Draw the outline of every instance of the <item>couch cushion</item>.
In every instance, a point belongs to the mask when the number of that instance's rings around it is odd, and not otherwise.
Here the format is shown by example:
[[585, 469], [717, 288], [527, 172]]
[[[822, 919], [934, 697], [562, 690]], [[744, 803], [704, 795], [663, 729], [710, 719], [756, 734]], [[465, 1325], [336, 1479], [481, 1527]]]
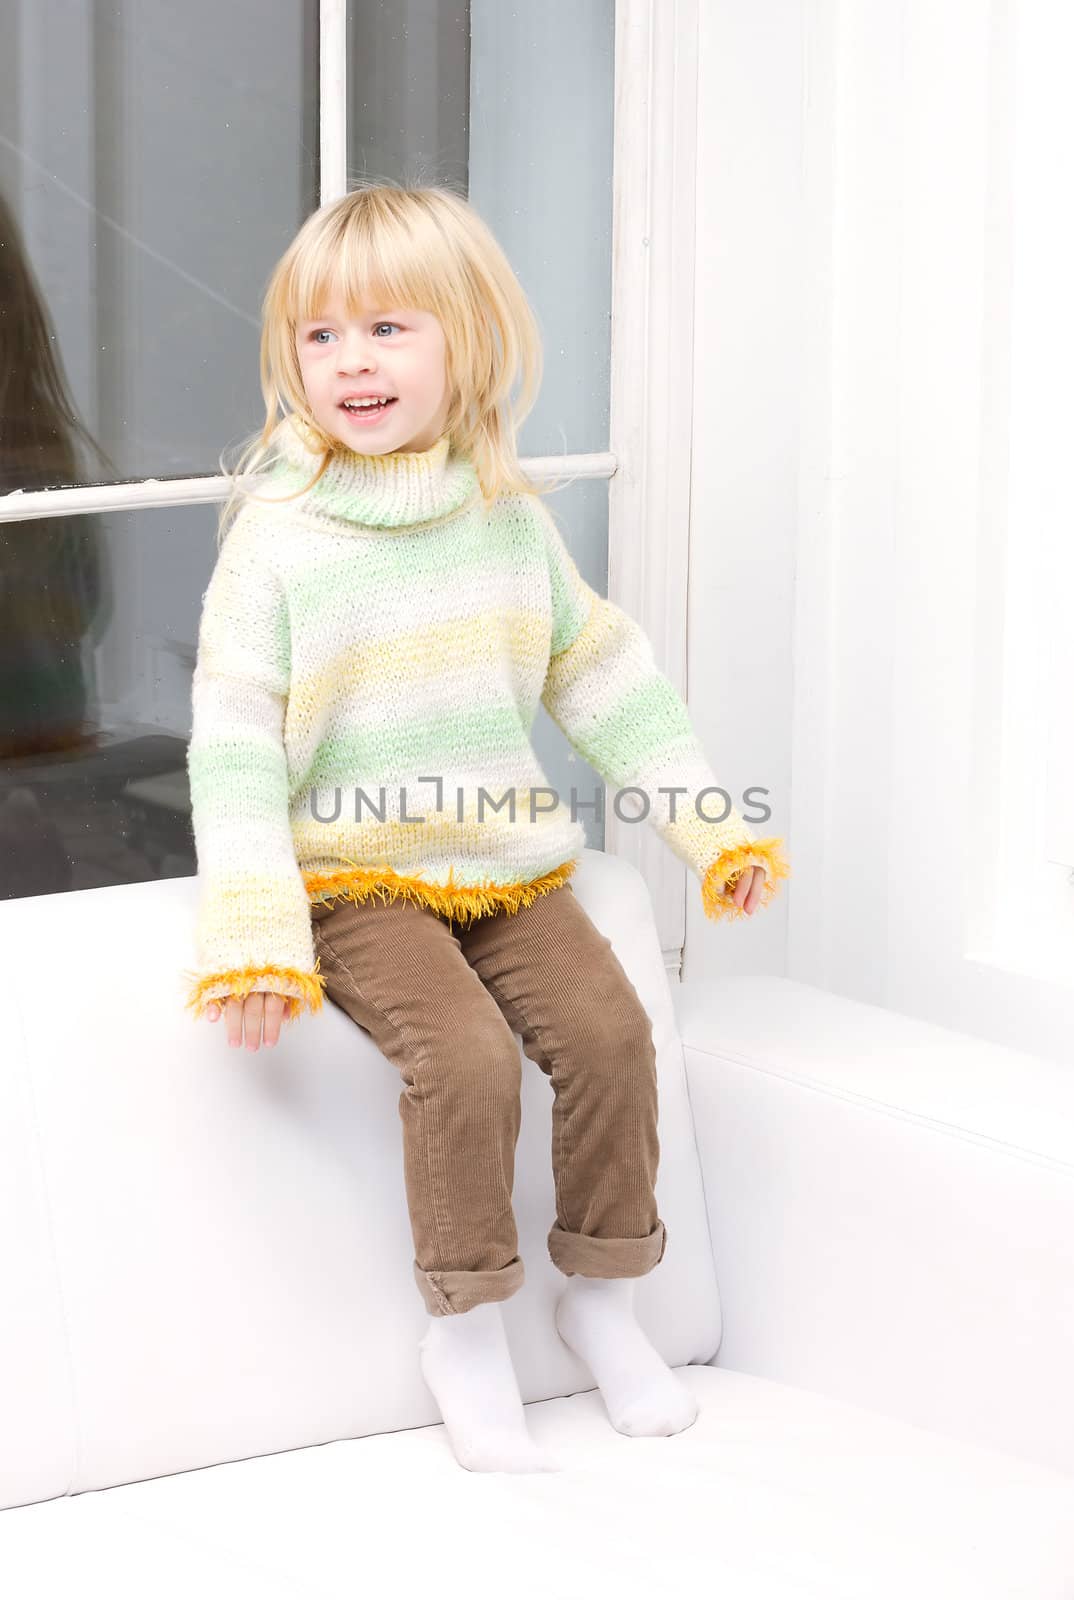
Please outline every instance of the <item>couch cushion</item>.
[[1074, 1473], [1074, 1389], [1069, 1378], [1074, 1326], [1074, 1081], [1070, 1067], [790, 979], [753, 976], [685, 983], [675, 992], [725, 1318], [719, 1364], [865, 1405]]
[[[14, 1274], [20, 1315], [0, 1319], [0, 1371], [25, 1377], [19, 1406], [5, 1409], [0, 1436], [0, 1503], [12, 1505], [330, 1440], [439, 1422], [439, 1411], [420, 1377], [416, 1347], [428, 1320], [414, 1285], [398, 1113], [401, 1079], [363, 1031], [333, 1005], [290, 1026], [275, 1049], [229, 1051], [223, 1025], [194, 1020], [183, 1009], [182, 968], [189, 964], [198, 886], [190, 877], [0, 903], [0, 953], [9, 993], [4, 1027], [19, 1044], [0, 1064], [15, 1119], [5, 1172], [6, 1215], [21, 1220], [6, 1272]], [[664, 1261], [638, 1285], [637, 1304], [650, 1338], [673, 1365], [706, 1360], [719, 1346], [720, 1319], [706, 1213], [672, 1002], [646, 885], [637, 869], [622, 860], [587, 849], [572, 882], [580, 902], [612, 943], [654, 1023], [661, 1105], [660, 1211], [669, 1232]], [[565, 1281], [548, 1258], [546, 1238], [556, 1211], [550, 1162], [552, 1088], [536, 1064], [523, 1057], [523, 1114], [513, 1195], [527, 1282], [504, 1307], [526, 1400], [566, 1394], [578, 1387], [579, 1365], [554, 1334], [553, 1304]]]
[[593, 1596], [726, 1595], [738, 1600], [903, 1600], [917, 1594], [949, 1600], [1060, 1600], [1074, 1592], [1074, 1482], [1038, 1467], [948, 1440], [843, 1404], [735, 1372], [693, 1365], [680, 1371], [703, 1407], [693, 1427], [671, 1438], [629, 1439], [612, 1430], [596, 1390], [528, 1406], [531, 1434], [564, 1464], [558, 1474], [470, 1474], [456, 1463], [441, 1425], [214, 1467], [0, 1514], [0, 1569], [18, 1600], [43, 1600], [78, 1591], [86, 1569], [107, 1570], [111, 1600], [208, 1592], [236, 1599], [456, 1592], [480, 1600], [593, 1600]]
[[[12, 1012], [14, 996], [8, 994], [0, 1059], [0, 1440], [0, 1506], [45, 1498], [66, 1491], [74, 1452], [74, 1426], [66, 1336], [47, 1195], [43, 1180], [36, 1103], [27, 1061], [32, 1031], [30, 1020]], [[0, 959], [10, 973], [9, 957], [0, 938]]]

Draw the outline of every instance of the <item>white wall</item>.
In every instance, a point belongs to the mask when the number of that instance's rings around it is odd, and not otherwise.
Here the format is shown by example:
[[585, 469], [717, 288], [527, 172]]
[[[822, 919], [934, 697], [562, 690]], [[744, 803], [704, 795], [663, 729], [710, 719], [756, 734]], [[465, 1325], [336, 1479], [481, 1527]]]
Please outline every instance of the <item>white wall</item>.
[[[803, 6], [795, 0], [708, 0], [699, 7], [698, 119], [693, 442], [688, 626], [687, 691], [691, 719], [719, 782], [760, 835], [784, 836], [790, 859], [794, 569], [801, 514], [799, 478], [805, 314], [803, 255], [807, 220], [802, 187]], [[772, 904], [754, 917], [714, 923], [705, 918], [697, 883], [690, 877], [682, 979], [737, 972], [786, 971], [791, 880], [785, 880]], [[751, 786], [769, 791], [760, 800], [773, 810], [767, 822], [744, 798]], [[791, 865], [796, 877], [802, 871], [800, 842]]]
[[1069, 13], [1046, 0], [765, 3], [744, 9], [730, 1], [702, 8], [697, 373], [694, 511], [691, 550], [690, 710], [712, 756], [735, 775], [770, 783], [793, 868], [781, 910], [729, 928], [707, 926], [691, 903], [686, 975], [766, 969], [1067, 1061], [1074, 1055], [1074, 889], [1056, 846], [1056, 782], [1046, 803], [1048, 694], [1069, 599], [1054, 601], [1068, 531], [1056, 406], [1071, 415], [1060, 386], [1069, 325], [1055, 253], [1071, 142], [1061, 76], [1072, 42]]

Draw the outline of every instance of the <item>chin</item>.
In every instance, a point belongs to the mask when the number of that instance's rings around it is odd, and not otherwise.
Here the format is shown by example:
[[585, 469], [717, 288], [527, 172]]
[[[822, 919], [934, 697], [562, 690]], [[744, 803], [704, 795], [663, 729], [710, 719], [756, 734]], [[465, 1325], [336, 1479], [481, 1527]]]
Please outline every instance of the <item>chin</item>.
[[[341, 445], [357, 453], [371, 455], [387, 453], [401, 447], [386, 440], [383, 435], [378, 439], [364, 437], [364, 432], [359, 430], [349, 431], [345, 426], [341, 429], [333, 421], [331, 427], [324, 430]], [[377, 430], [369, 429], [370, 434]]]

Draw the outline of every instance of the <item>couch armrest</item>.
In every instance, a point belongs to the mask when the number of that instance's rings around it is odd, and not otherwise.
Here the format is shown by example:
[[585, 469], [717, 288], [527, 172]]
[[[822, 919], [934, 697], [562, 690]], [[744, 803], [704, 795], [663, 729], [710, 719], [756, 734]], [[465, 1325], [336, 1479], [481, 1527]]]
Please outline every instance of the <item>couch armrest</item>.
[[1074, 1473], [1074, 1388], [1069, 1377], [1074, 1334], [1074, 1072], [1065, 1066], [783, 978], [735, 977], [674, 988], [723, 1313], [724, 1338], [712, 1363], [825, 1393]]

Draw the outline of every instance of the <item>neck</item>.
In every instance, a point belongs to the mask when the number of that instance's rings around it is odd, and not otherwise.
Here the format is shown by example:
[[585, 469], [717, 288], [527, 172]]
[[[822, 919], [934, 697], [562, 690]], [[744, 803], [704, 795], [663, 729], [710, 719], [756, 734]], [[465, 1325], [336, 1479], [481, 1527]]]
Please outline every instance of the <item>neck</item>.
[[[331, 450], [323, 471], [312, 486], [287, 503], [287, 508], [337, 531], [405, 532], [438, 523], [473, 500], [480, 493], [476, 472], [469, 461], [452, 455], [449, 436], [445, 433], [426, 451], [393, 451], [380, 455], [362, 454], [340, 443]], [[273, 440], [277, 456], [267, 477], [266, 495], [276, 499], [305, 488], [316, 475], [323, 459], [300, 419], [291, 413], [278, 425]]]

